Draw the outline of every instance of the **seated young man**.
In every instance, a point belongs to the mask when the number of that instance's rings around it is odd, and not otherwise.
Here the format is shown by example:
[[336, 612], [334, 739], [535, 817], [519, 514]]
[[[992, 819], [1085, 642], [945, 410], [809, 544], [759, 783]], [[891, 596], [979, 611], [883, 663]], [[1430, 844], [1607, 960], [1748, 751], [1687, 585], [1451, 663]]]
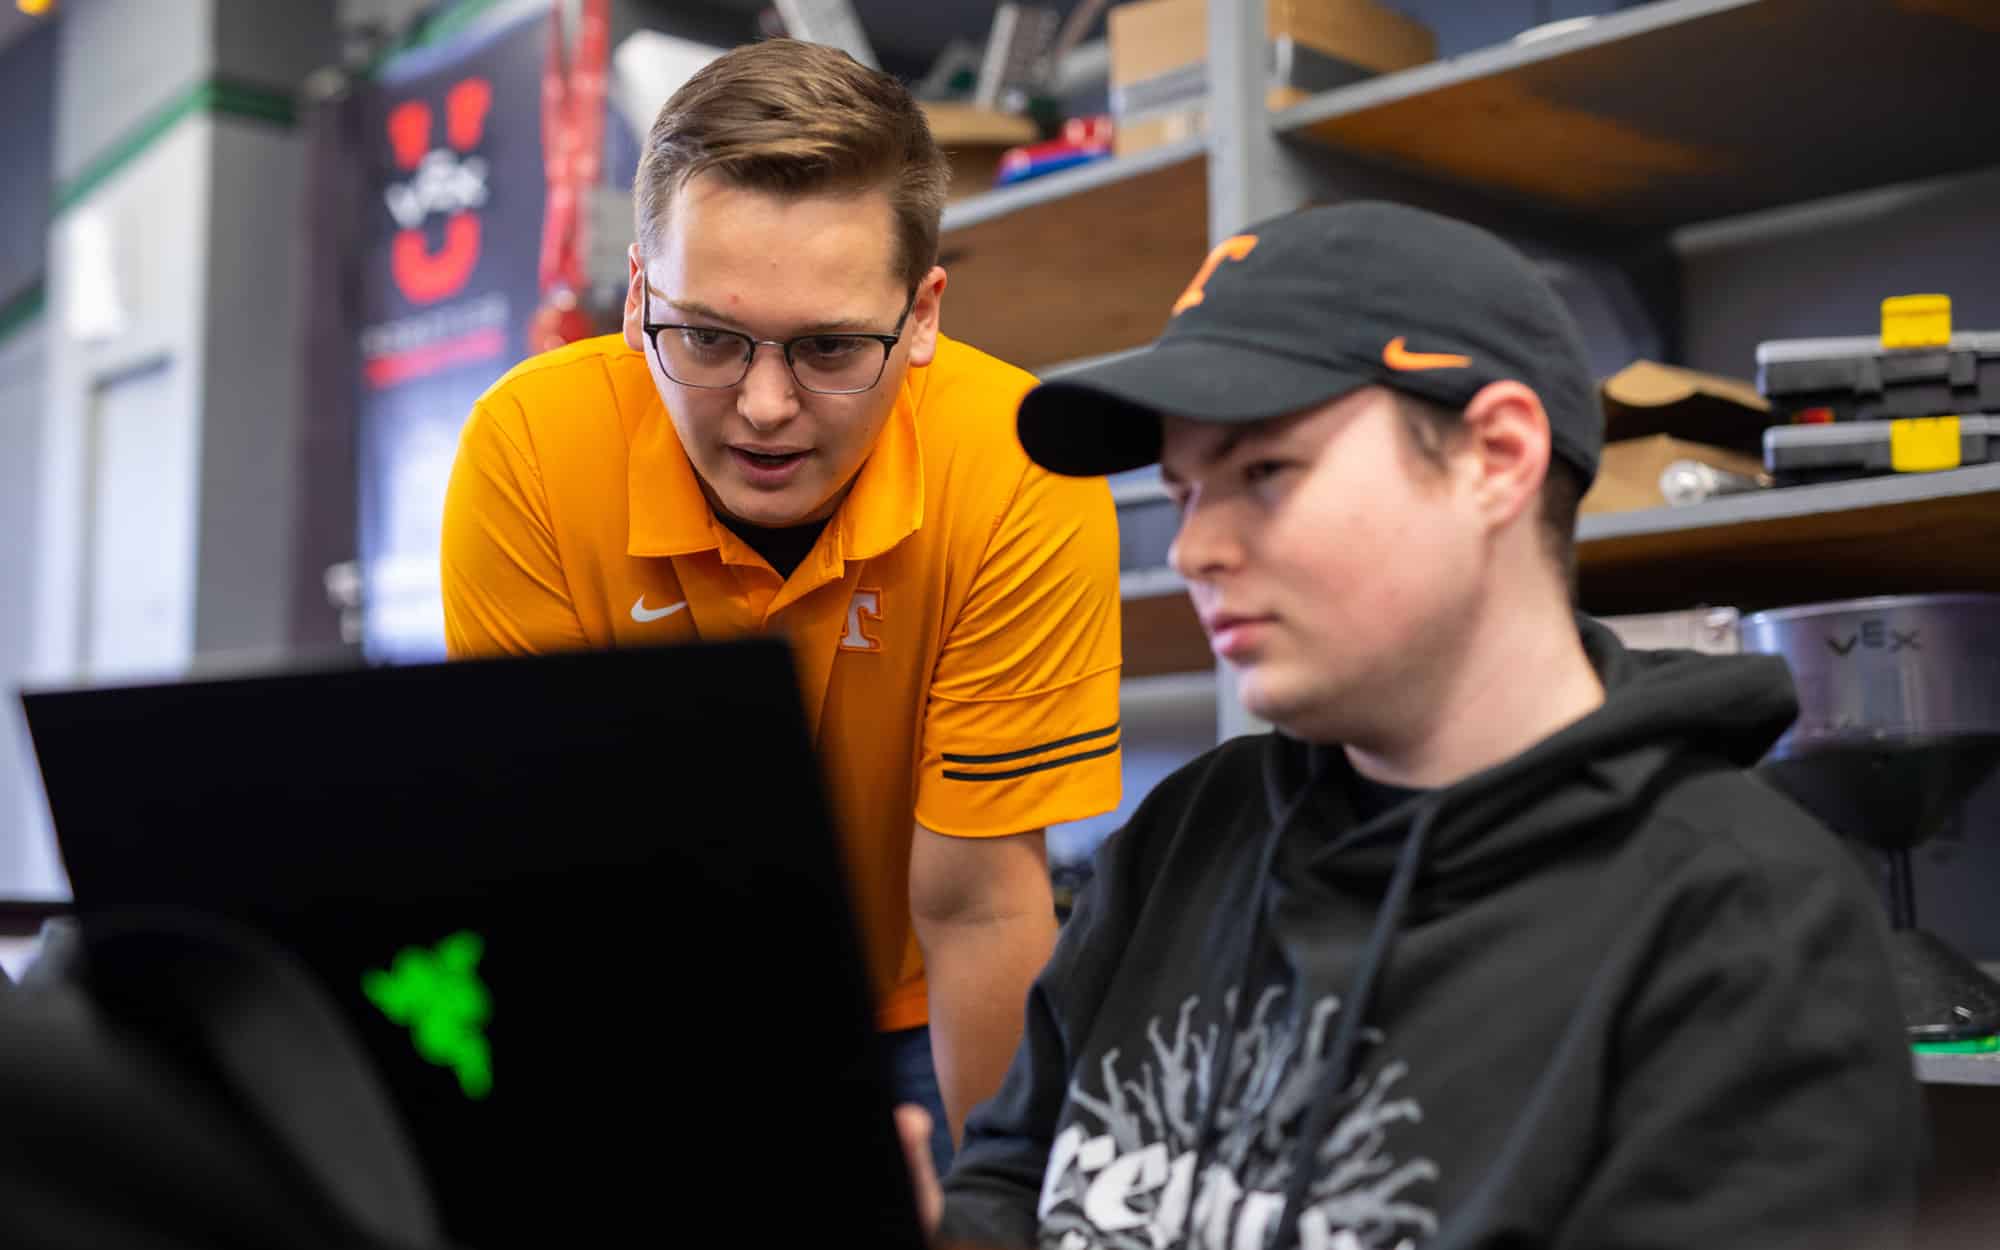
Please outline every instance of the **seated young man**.
[[1277, 731], [1228, 741], [1161, 784], [1101, 853], [1095, 878], [1030, 995], [1025, 1038], [997, 1097], [976, 1111], [944, 1193], [940, 1240], [978, 1246], [1265, 1248], [1887, 1247], [1901, 1240], [1921, 1151], [1921, 1110], [1885, 953], [1885, 927], [1867, 881], [1829, 832], [1747, 772], [1797, 712], [1788, 672], [1776, 657], [1629, 651], [1571, 606], [1571, 527], [1601, 447], [1601, 415], [1577, 331], [1551, 288], [1517, 252], [1481, 230], [1402, 206], [1352, 202], [1274, 219], [1218, 247], [1150, 351], [1036, 388], [1023, 400], [1018, 429], [1030, 457], [1061, 474], [1101, 474], [1157, 461], [1182, 516], [1173, 555], [1218, 656], [1237, 669], [1243, 701]]

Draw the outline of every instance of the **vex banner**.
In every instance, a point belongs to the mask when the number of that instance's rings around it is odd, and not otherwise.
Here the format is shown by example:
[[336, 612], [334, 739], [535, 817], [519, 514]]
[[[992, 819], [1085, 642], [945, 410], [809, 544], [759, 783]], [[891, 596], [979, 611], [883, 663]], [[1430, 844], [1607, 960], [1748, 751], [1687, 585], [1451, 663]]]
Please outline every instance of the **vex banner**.
[[[352, 264], [359, 472], [358, 514], [364, 645], [372, 660], [421, 661], [443, 655], [443, 621], [437, 565], [443, 500], [460, 429], [479, 395], [513, 365], [549, 342], [536, 314], [549, 292], [541, 264], [551, 199], [548, 155], [553, 141], [587, 177], [587, 185], [567, 185], [572, 201], [597, 185], [629, 186], [637, 161], [637, 140], [599, 92], [561, 113], [565, 131], [551, 136], [545, 103], [550, 67], [576, 59], [551, 41], [564, 38], [548, 6], [517, 0], [518, 17], [493, 22], [440, 44], [399, 53], [348, 99], [342, 130], [358, 148], [350, 162], [364, 182]], [[599, 53], [609, 34], [600, 5], [582, 33]], [[576, 127], [579, 107], [603, 114], [598, 124]], [[573, 153], [579, 141], [595, 149], [586, 162]]]
[[539, 112], [548, 23], [545, 10], [486, 31], [397, 56], [350, 103], [358, 112], [349, 130], [364, 147], [362, 166], [373, 194], [364, 197], [358, 273], [359, 537], [364, 580], [364, 641], [371, 657], [396, 660], [430, 659], [443, 651], [436, 562], [443, 495], [459, 430], [478, 394], [527, 353], [526, 332], [539, 295], [537, 265], [546, 192]]
[[534, 303], [544, 195], [539, 109], [540, 69], [547, 21], [535, 15], [482, 36], [398, 57], [356, 102], [364, 115], [359, 129], [371, 146], [368, 174], [376, 191], [364, 265], [363, 381], [373, 390], [387, 390], [477, 365], [490, 381], [495, 359], [520, 354], [523, 328]]

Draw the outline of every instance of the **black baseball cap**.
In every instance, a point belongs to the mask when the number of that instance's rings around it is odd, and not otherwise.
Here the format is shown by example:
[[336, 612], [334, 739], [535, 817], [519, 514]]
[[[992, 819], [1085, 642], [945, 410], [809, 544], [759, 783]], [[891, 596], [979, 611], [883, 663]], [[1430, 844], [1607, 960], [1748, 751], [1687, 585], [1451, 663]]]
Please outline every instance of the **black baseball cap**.
[[1245, 423], [1288, 415], [1325, 404], [1365, 385], [1378, 384], [1457, 410], [1494, 380], [1515, 379], [1535, 390], [1549, 415], [1553, 453], [1593, 480], [1604, 437], [1597, 389], [1579, 331], [1556, 291], [1527, 258], [1495, 236], [1469, 224], [1392, 202], [1355, 201], [1298, 211], [1259, 224], [1217, 246], [1196, 275], [1159, 338], [1143, 350], [1042, 383], [1025, 396], [1018, 413], [1018, 436], [1029, 457], [1053, 472], [1075, 476], [1107, 474], [1155, 463], [1161, 451], [1160, 413], [1223, 423]]

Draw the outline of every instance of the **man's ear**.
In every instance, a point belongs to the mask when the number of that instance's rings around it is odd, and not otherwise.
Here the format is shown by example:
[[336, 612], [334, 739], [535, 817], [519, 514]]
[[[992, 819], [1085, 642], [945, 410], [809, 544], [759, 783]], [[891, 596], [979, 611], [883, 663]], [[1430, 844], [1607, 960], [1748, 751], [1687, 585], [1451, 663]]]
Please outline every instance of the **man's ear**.
[[638, 245], [636, 241], [628, 246], [628, 290], [622, 317], [623, 338], [627, 345], [635, 351], [644, 352], [644, 306], [645, 264]]
[[1536, 392], [1519, 381], [1505, 380], [1488, 384], [1475, 395], [1463, 411], [1474, 504], [1492, 529], [1503, 527], [1534, 505], [1545, 479], [1551, 453], [1551, 434], [1547, 414]]
[[940, 321], [942, 298], [947, 282], [947, 273], [942, 267], [933, 266], [919, 284], [905, 329], [905, 336], [909, 344], [908, 362], [912, 367], [928, 366], [934, 356]]

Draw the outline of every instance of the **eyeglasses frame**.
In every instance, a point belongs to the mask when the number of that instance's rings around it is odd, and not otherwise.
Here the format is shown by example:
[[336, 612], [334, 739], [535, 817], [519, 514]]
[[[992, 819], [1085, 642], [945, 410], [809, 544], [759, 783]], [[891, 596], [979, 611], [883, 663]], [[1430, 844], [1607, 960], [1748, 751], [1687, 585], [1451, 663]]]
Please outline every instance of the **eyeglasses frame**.
[[[798, 388], [814, 394], [831, 395], [862, 394], [874, 389], [886, 372], [887, 363], [913, 309], [917, 291], [913, 290], [891, 334], [850, 331], [827, 331], [797, 335], [785, 340], [759, 339], [745, 333], [720, 327], [677, 323], [657, 323], [650, 320], [651, 285], [642, 280], [642, 329], [663, 373], [676, 384], [694, 389], [725, 390], [741, 385], [753, 367], [757, 349], [766, 345], [779, 348], [788, 373]], [[795, 345], [806, 340], [829, 337], [867, 339], [882, 343], [883, 351], [879, 370], [866, 386], [839, 390], [824, 390], [807, 385], [798, 375], [791, 353]], [[725, 384], [695, 384], [676, 377], [666, 363], [658, 342], [658, 332], [667, 329], [700, 331], [731, 336], [746, 343], [742, 373], [732, 382]]]

